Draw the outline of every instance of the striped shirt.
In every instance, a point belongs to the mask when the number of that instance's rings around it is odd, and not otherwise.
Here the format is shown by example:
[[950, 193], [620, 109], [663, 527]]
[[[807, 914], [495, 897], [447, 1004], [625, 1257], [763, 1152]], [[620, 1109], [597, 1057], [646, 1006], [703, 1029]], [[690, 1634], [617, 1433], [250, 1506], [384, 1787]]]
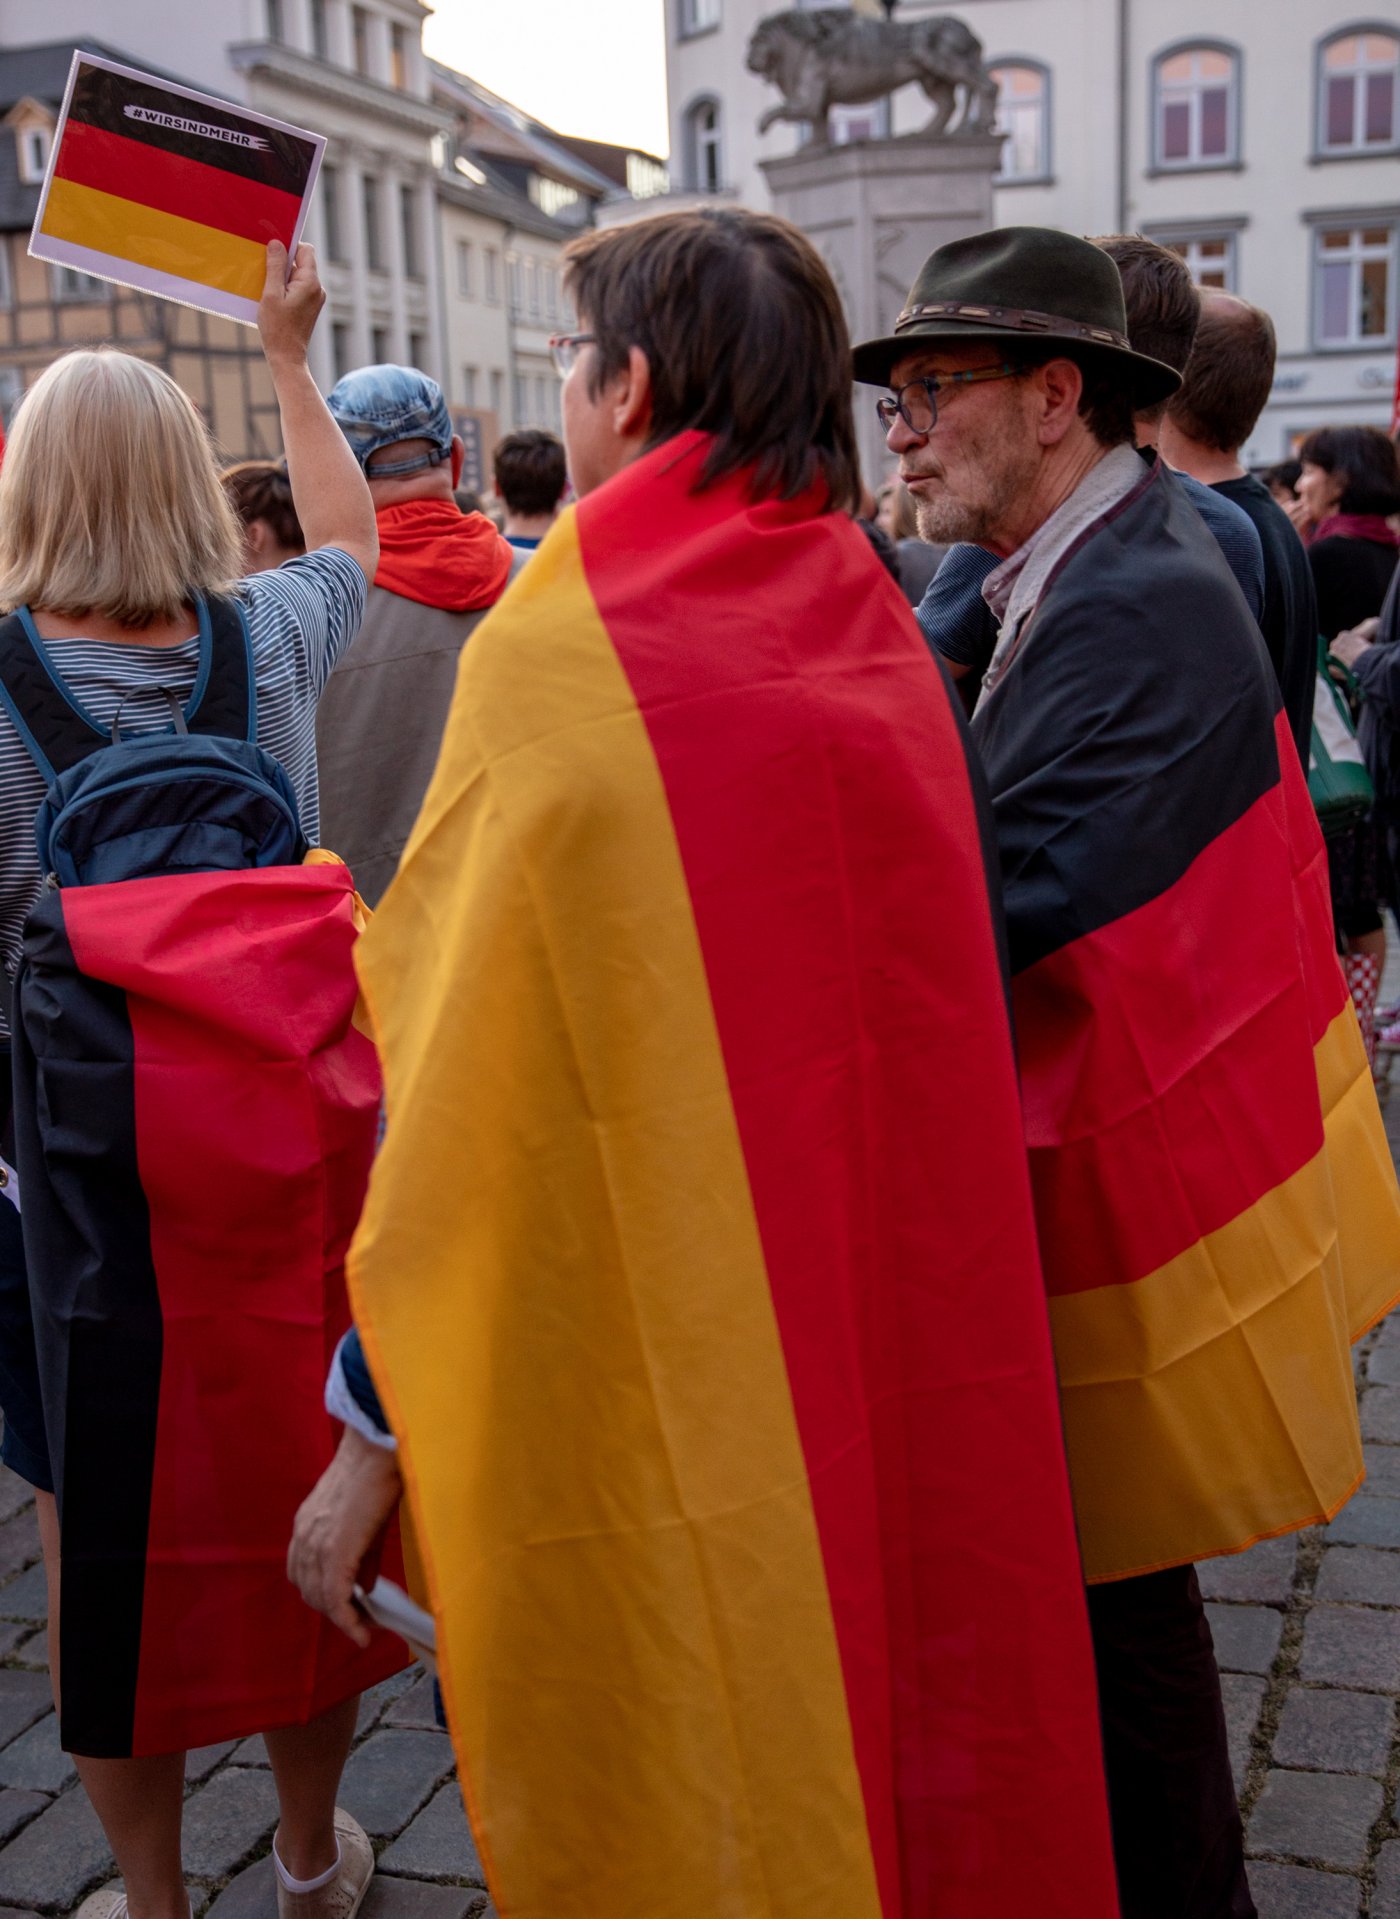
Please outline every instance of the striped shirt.
[[[238, 582], [235, 592], [244, 607], [250, 633], [257, 704], [257, 740], [285, 769], [296, 795], [303, 833], [312, 845], [320, 839], [315, 738], [316, 704], [335, 664], [358, 631], [367, 598], [367, 582], [359, 565], [341, 550], [329, 546]], [[123, 734], [169, 726], [169, 709], [158, 689], [167, 688], [183, 702], [193, 693], [199, 658], [198, 638], [194, 636], [174, 646], [160, 647], [78, 638], [45, 639], [44, 645], [57, 671], [90, 717], [107, 729], [121, 706]], [[24, 923], [44, 884], [35, 841], [35, 817], [48, 787], [5, 709], [0, 704], [0, 961], [11, 980], [17, 970]], [[0, 1008], [0, 1038], [8, 1038], [8, 1025]]]

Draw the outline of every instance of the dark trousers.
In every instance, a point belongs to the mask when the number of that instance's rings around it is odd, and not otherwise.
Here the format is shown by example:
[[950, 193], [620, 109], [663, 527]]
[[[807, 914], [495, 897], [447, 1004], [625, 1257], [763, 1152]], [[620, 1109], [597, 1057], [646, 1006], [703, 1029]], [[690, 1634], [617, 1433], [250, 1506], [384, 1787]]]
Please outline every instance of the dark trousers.
[[1113, 1839], [1123, 1919], [1258, 1919], [1245, 1874], [1241, 1823], [1230, 1768], [1218, 1669], [1194, 1567], [1187, 1565], [1087, 1589], [1098, 1681]]

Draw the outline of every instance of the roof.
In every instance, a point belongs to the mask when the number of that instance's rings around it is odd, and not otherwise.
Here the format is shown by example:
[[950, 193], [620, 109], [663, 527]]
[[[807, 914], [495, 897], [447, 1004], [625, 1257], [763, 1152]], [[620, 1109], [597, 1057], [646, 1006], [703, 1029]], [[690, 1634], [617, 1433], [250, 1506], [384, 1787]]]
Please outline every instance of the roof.
[[635, 155], [659, 167], [667, 167], [667, 161], [643, 148], [632, 145], [621, 145], [578, 136], [555, 133], [552, 137], [560, 145], [580, 158], [619, 187], [628, 189], [627, 159]]
[[492, 178], [487, 168], [481, 167], [488, 176], [484, 185], [471, 182], [459, 174], [449, 173], [438, 176], [439, 189], [448, 200], [499, 221], [512, 228], [561, 242], [573, 236], [577, 229], [545, 214], [524, 195]]
[[617, 182], [581, 155], [570, 150], [554, 132], [473, 79], [434, 62], [430, 65], [435, 84], [450, 100], [486, 121], [489, 130], [480, 150], [503, 159], [515, 159], [539, 168], [595, 199], [616, 197]]

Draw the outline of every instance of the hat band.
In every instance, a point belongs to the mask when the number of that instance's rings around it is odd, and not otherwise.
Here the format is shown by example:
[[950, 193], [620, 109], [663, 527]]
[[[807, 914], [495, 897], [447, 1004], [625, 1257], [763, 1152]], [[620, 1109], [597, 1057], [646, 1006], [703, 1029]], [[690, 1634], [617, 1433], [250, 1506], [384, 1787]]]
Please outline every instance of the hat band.
[[1029, 333], [1048, 334], [1110, 346], [1125, 351], [1131, 351], [1127, 336], [1110, 329], [1073, 321], [1062, 316], [1025, 309], [947, 301], [923, 303], [906, 308], [895, 321], [895, 333], [902, 333], [919, 321], [932, 318], [948, 318]]

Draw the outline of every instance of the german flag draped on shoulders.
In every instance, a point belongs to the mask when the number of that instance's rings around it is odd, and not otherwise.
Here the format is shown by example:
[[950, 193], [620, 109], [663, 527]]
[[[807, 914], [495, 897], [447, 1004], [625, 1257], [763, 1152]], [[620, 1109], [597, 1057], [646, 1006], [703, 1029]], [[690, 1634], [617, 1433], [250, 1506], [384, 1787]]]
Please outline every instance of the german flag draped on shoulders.
[[567, 512], [465, 650], [440, 762], [402, 867], [359, 955], [385, 1065], [389, 1124], [350, 1268], [356, 1318], [395, 1433], [436, 1617], [443, 1684], [465, 1793], [497, 1904], [514, 1919], [983, 1919], [991, 1911], [1096, 1919], [1116, 1914], [1092, 1669], [981, 826], [950, 696], [897, 590], [823, 492], [753, 501], [742, 473], [695, 491], [709, 439], [690, 431], [655, 448]]
[[1394, 1304], [1400, 1287], [1400, 1196], [1355, 1015], [1336, 959], [1325, 850], [1264, 646], [1217, 548], [1167, 468], [1158, 463], [1068, 549], [980, 703], [972, 728], [992, 789], [1004, 882], [1027, 1136], [1081, 1542], [1091, 1583], [1198, 1560], [1330, 1517], [1359, 1485], [1363, 1468], [1349, 1346]]

